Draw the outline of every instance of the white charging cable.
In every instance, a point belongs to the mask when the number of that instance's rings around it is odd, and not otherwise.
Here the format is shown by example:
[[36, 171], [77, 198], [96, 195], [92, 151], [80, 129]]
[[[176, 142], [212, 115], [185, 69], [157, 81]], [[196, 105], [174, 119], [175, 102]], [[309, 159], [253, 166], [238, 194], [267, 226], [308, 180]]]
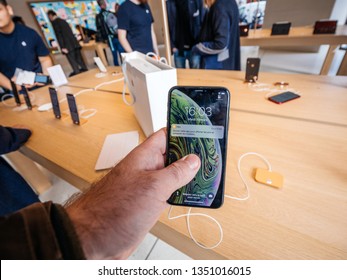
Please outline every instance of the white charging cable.
[[[94, 108], [90, 109], [84, 109], [79, 111], [79, 115], [80, 113], [81, 118], [86, 119], [88, 119], [95, 115], [97, 113], [97, 109], [93, 109]], [[90, 112], [89, 114], [85, 115], [84, 114], [88, 112]]]
[[[9, 100], [14, 101], [11, 97], [14, 97], [13, 94], [9, 93], [4, 95], [1, 97], [1, 104], [2, 104], [7, 107], [17, 107], [17, 104], [15, 102], [11, 102], [11, 104], [7, 103], [7, 97], [10, 97]], [[30, 92], [28, 92], [28, 94], [30, 98], [31, 102], [34, 102], [36, 98], [36, 96]]]
[[[1, 104], [2, 104], [7, 107], [16, 107], [17, 105], [11, 97], [13, 97], [13, 95], [8, 93], [9, 94], [4, 94], [1, 99]], [[7, 103], [7, 101], [5, 101], [9, 98], [12, 101], [11, 104]]]
[[118, 79], [107, 82], [103, 82], [103, 83], [99, 84], [93, 88], [95, 89], [93, 90], [97, 90], [101, 87], [105, 85], [106, 85], [119, 82], [124, 81], [124, 77], [119, 79]]
[[[184, 214], [171, 217], [171, 213], [174, 206], [171, 206], [168, 213], [168, 220], [174, 220], [179, 218], [186, 217], [187, 223], [187, 227], [189, 234], [190, 238], [193, 240], [196, 245], [204, 249], [210, 250], [215, 248], [219, 246], [223, 240], [223, 229], [220, 223], [216, 219], [209, 215], [202, 213], [191, 213], [192, 207], [189, 208], [187, 214]], [[194, 236], [191, 229], [190, 222], [190, 216], [202, 216], [207, 218], [211, 220], [218, 226], [220, 234], [220, 238], [218, 242], [211, 246], [206, 246], [198, 242]], [[241, 163], [244, 158], [251, 155], [256, 156], [260, 158], [265, 162], [267, 166], [269, 171], [273, 171], [270, 162], [262, 155], [255, 152], [249, 152], [240, 156], [237, 167], [238, 167], [238, 172], [245, 187], [247, 193], [245, 197], [237, 197], [228, 195], [224, 195], [224, 197], [235, 200], [242, 201], [248, 200], [250, 196], [249, 187], [241, 171]]]

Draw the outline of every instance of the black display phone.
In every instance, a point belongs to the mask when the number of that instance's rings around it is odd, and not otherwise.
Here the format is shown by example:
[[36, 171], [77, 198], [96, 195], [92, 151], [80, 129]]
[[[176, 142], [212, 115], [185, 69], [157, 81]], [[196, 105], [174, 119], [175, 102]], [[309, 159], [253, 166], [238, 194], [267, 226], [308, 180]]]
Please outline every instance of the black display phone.
[[49, 87], [49, 91], [52, 104], [54, 114], [57, 119], [61, 119], [61, 114], [59, 102], [56, 89], [51, 87]]
[[294, 93], [289, 91], [276, 95], [272, 96], [268, 98], [269, 100], [275, 103], [280, 104], [296, 99], [300, 97], [300, 95]]
[[78, 110], [76, 103], [75, 98], [73, 94], [66, 94], [69, 107], [71, 117], [74, 124], [79, 125], [80, 123], [79, 115]]
[[36, 73], [35, 80], [34, 79], [35, 83], [39, 83], [47, 85], [49, 82], [50, 84], [50, 77], [45, 75], [37, 74]]
[[271, 35], [288, 35], [290, 31], [291, 26], [291, 22], [285, 21], [283, 22], [277, 22], [272, 25]]
[[260, 64], [260, 58], [247, 58], [246, 68], [245, 81], [248, 82], [253, 83], [257, 81], [258, 79]]
[[21, 86], [21, 93], [23, 94], [25, 102], [27, 106], [28, 110], [32, 110], [32, 106], [30, 98], [27, 90], [25, 86]]
[[315, 22], [313, 34], [335, 34], [337, 26], [337, 20], [320, 20]]
[[21, 106], [21, 102], [19, 96], [19, 95], [16, 84], [12, 81], [11, 82], [11, 86], [13, 95], [15, 99], [15, 101], [17, 105], [17, 106]]
[[189, 154], [195, 154], [199, 156], [201, 160], [201, 166], [194, 179], [186, 185], [175, 191], [168, 200], [168, 204], [193, 207], [218, 208], [222, 205], [224, 196], [224, 190], [228, 136], [228, 128], [230, 101], [230, 93], [226, 88], [218, 87], [198, 87], [178, 86], [173, 88], [169, 91], [168, 104], [168, 115], [167, 132], [168, 138], [166, 156], [166, 165], [169, 165]]

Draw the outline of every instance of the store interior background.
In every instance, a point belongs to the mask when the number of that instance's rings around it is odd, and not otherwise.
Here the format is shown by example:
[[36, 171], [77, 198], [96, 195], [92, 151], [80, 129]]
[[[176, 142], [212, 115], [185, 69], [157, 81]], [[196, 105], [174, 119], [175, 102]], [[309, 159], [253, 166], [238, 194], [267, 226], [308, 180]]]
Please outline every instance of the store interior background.
[[[241, 61], [242, 69], [244, 72], [247, 57], [261, 57], [261, 62], [260, 73], [259, 78], [261, 83], [261, 72], [286, 73], [313, 74], [319, 74], [322, 65], [328, 49], [327, 45], [319, 47], [300, 47], [290, 48], [280, 47], [275, 48], [241, 47]], [[270, 28], [274, 22], [281, 21], [290, 21], [293, 27], [300, 26], [312, 26], [316, 20], [329, 18], [338, 20], [338, 25], [346, 24], [347, 16], [347, 0], [342, 0], [267, 0], [263, 28]], [[129, 259], [190, 259], [190, 258], [151, 234], [148, 234], [143, 242]], [[52, 182], [52, 186], [40, 196], [41, 200], [52, 200], [59, 203], [63, 203], [74, 193], [79, 191], [66, 182], [42, 168]], [[165, 54], [164, 33], [161, 1], [155, 0], [149, 0], [152, 11], [155, 21], [155, 28], [162, 56]], [[27, 25], [33, 28], [41, 34], [36, 21], [26, 2], [22, 0], [8, 0], [8, 2], [14, 9], [15, 14], [22, 17]], [[345, 52], [344, 50], [337, 50], [330, 70], [329, 75], [335, 75]], [[56, 64], [61, 64], [64, 70], [67, 75], [73, 71], [64, 56], [60, 54], [55, 54], [53, 58]], [[89, 69], [96, 68], [93, 61], [94, 51], [86, 51], [87, 65]], [[108, 62], [112, 65], [112, 53], [107, 49]], [[45, 2], [37, 0], [34, 2]]]

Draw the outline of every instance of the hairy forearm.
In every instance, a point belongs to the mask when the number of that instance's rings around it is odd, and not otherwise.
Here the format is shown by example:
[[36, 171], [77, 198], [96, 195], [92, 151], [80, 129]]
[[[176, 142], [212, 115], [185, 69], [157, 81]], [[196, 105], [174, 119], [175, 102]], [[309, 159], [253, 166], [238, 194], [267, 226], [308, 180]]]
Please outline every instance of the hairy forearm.
[[89, 190], [67, 206], [67, 213], [73, 223], [86, 257], [90, 259], [103, 259], [107, 258], [126, 259], [140, 243], [159, 218], [161, 213], [168, 205], [166, 201], [174, 191], [190, 182], [200, 167], [200, 160], [195, 154], [181, 159], [167, 167], [164, 166], [166, 147], [166, 130], [159, 130], [131, 152], [103, 178], [92, 186]]
[[118, 259], [124, 259], [128, 258], [148, 232], [158, 218], [160, 213], [166, 208], [165, 201], [160, 209], [151, 208], [151, 210], [159, 215], [147, 222], [146, 215], [146, 211], [139, 210], [144, 207], [141, 202], [135, 203], [142, 194], [142, 188], [129, 189], [135, 185], [151, 185], [150, 178], [147, 182], [146, 176], [138, 176], [136, 178], [125, 178], [123, 173], [122, 166], [117, 166], [98, 182], [93, 185], [87, 192], [76, 199], [67, 209], [68, 214], [73, 222], [85, 254], [88, 259], [103, 259], [107, 258]]

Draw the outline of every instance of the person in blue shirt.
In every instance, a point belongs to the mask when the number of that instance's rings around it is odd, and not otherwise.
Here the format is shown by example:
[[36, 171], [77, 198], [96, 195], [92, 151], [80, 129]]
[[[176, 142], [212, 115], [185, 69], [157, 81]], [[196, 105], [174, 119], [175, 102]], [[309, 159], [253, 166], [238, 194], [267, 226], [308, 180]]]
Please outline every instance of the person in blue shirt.
[[17, 68], [38, 73], [43, 73], [48, 75], [47, 68], [53, 65], [47, 48], [38, 34], [32, 29], [21, 24], [15, 24], [12, 19], [13, 13], [12, 7], [8, 5], [6, 0], [0, 0], [0, 87], [10, 90], [11, 88], [10, 79], [12, 79]]
[[157, 56], [159, 54], [156, 37], [154, 30], [153, 24], [154, 20], [147, 0], [126, 0], [120, 7], [117, 14], [118, 20], [118, 37], [120, 42], [122, 46], [126, 52], [138, 51], [145, 54], [149, 52], [154, 52]]
[[193, 47], [192, 52], [201, 56], [201, 68], [206, 69], [240, 70], [240, 46], [239, 23], [239, 14], [238, 7], [235, 0], [204, 0], [209, 9], [205, 17], [201, 31], [199, 43]]

